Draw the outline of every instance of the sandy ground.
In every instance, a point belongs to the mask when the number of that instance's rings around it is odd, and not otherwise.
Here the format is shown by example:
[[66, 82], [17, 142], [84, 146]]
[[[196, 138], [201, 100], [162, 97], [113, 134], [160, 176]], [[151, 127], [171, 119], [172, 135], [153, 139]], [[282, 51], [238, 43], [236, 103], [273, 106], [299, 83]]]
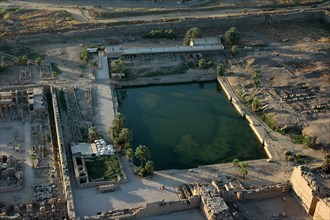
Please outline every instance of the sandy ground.
[[250, 201], [243, 203], [237, 203], [238, 209], [240, 212], [248, 217], [248, 219], [253, 219], [257, 220], [270, 219], [274, 218], [283, 214], [285, 214], [285, 218], [289, 219], [304, 220], [311, 220], [312, 218], [307, 215], [303, 207], [299, 205], [295, 199], [291, 194], [287, 194], [282, 197], [274, 197], [274, 198]]

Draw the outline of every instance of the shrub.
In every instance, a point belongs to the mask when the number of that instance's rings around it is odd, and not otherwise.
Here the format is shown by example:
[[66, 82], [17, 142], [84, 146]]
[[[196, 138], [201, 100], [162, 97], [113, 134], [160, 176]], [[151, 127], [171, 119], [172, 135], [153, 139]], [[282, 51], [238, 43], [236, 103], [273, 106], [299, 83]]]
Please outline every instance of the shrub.
[[233, 159], [232, 163], [234, 166], [238, 166], [239, 160], [240, 159]]
[[89, 63], [88, 62], [88, 53], [87, 48], [84, 48], [82, 52], [81, 53], [80, 59], [84, 61], [85, 64]]
[[200, 29], [196, 27], [192, 27], [194, 28], [191, 28], [187, 31], [185, 36], [184, 45], [189, 45], [190, 38], [191, 39], [198, 38], [202, 37], [202, 33]]
[[199, 68], [203, 69], [206, 68], [207, 64], [205, 58], [204, 60], [203, 58], [199, 60], [199, 65], [198, 63]]
[[286, 157], [286, 160], [289, 161], [294, 161], [294, 156], [289, 155], [289, 156]]
[[148, 38], [163, 38], [172, 39], [176, 38], [177, 35], [176, 34], [173, 29], [167, 29], [169, 30], [165, 29], [167, 30], [152, 30], [147, 34], [143, 37]]
[[135, 167], [134, 170], [134, 174], [138, 175], [142, 177], [143, 177], [147, 176], [147, 172], [145, 168], [140, 166], [139, 167]]
[[232, 27], [227, 31], [225, 33], [225, 38], [227, 43], [233, 45], [239, 44], [240, 40], [240, 34], [238, 32], [236, 27]]
[[224, 73], [223, 68], [223, 64], [218, 64], [217, 67], [217, 72], [218, 76], [223, 76], [223, 71]]
[[325, 174], [330, 174], [330, 154], [328, 154], [324, 156], [324, 158], [323, 163], [321, 167], [323, 172], [327, 173]]

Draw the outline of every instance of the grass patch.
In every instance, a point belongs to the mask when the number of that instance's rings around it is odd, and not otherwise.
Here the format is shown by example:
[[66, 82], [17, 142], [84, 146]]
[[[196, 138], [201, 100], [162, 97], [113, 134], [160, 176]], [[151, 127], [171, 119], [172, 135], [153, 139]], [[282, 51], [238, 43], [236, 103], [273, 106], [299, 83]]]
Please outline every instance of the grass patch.
[[117, 157], [115, 156], [110, 156], [106, 155], [108, 156], [101, 156], [93, 158], [89, 158], [89, 159], [85, 161], [86, 166], [88, 174], [90, 179], [98, 179], [103, 178], [106, 180], [118, 180], [118, 175], [120, 179], [121, 177], [122, 179], [122, 172], [121, 174], [120, 164]]
[[267, 114], [261, 113], [260, 115], [259, 113], [259, 117], [263, 120], [263, 122], [267, 124], [267, 126], [271, 128], [273, 130], [281, 133], [281, 131], [279, 127], [279, 126], [276, 121], [273, 117], [273, 116]]
[[292, 162], [294, 162], [296, 164], [302, 164], [306, 163], [310, 161], [310, 158], [308, 156], [301, 153], [294, 154], [294, 153], [290, 151], [286, 151], [285, 154], [286, 160]]

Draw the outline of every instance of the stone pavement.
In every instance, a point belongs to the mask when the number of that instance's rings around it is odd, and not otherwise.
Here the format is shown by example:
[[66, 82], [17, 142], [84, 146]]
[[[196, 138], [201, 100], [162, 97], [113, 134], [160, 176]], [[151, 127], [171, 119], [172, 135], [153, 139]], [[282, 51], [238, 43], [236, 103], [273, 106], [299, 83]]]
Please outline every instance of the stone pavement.
[[112, 89], [110, 85], [110, 78], [109, 74], [108, 61], [106, 56], [103, 56], [103, 53], [101, 53], [100, 58], [101, 68], [97, 70], [95, 83], [96, 93], [95, 97], [96, 99], [96, 106], [94, 106], [95, 111], [96, 115], [96, 120], [95, 122], [97, 131], [102, 135], [105, 140], [110, 141], [109, 128], [111, 126], [113, 118], [115, 113], [114, 104], [114, 97], [112, 93]]

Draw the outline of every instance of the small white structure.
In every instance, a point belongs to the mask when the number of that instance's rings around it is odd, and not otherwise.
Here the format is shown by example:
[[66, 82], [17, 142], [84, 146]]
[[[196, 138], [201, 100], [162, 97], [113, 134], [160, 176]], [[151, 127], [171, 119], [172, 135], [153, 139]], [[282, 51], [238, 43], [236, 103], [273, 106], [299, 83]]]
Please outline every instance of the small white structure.
[[98, 156], [101, 155], [114, 155], [115, 153], [115, 149], [114, 151], [113, 145], [107, 145], [107, 143], [102, 139], [98, 139], [100, 140], [95, 140], [97, 154]]
[[223, 47], [222, 43], [221, 43], [220, 39], [216, 38], [194, 38], [196, 39], [191, 39], [190, 42], [190, 46], [212, 46], [221, 45]]
[[88, 53], [97, 53], [98, 52], [98, 48], [87, 48]]

